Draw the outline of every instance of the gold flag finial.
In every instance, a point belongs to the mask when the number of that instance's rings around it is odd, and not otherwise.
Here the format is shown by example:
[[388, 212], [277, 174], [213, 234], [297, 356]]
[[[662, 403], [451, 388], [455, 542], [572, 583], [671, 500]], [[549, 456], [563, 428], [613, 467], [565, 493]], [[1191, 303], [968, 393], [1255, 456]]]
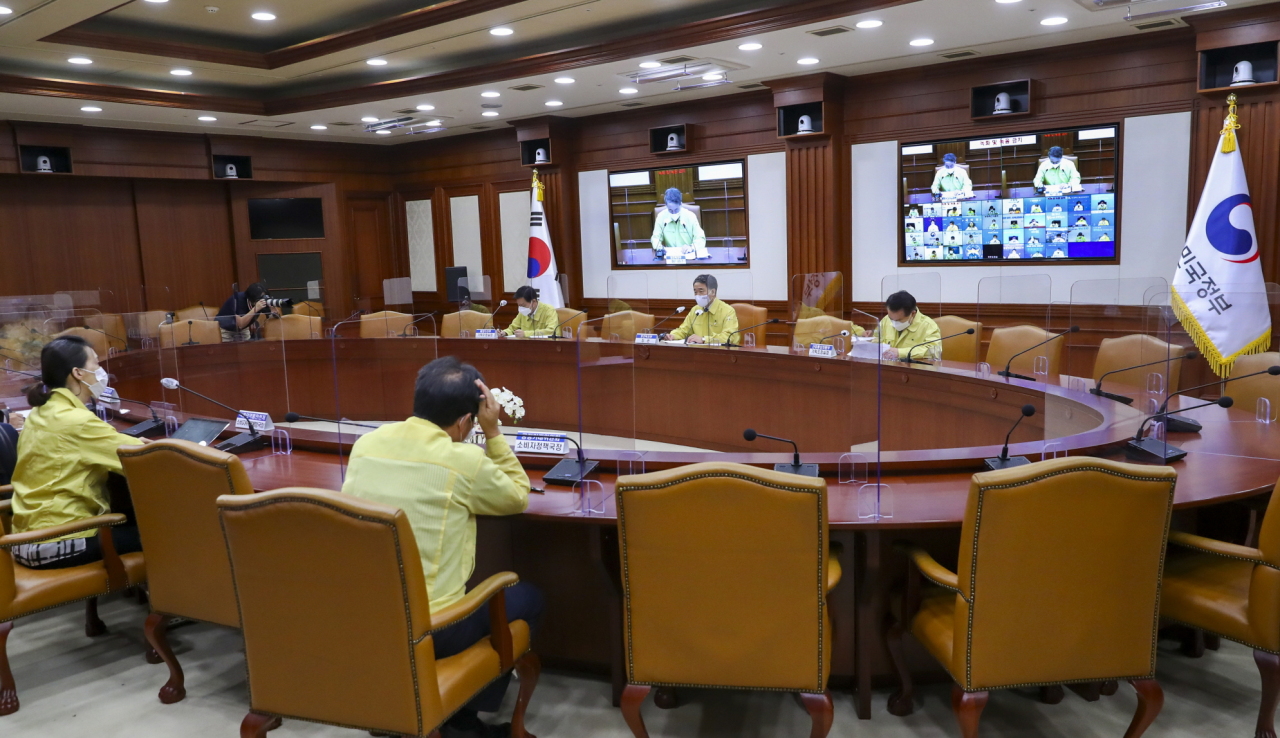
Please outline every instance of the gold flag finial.
[[1230, 153], [1237, 150], [1237, 137], [1235, 131], [1241, 128], [1238, 122], [1237, 109], [1237, 98], [1234, 92], [1227, 97], [1228, 109], [1228, 114], [1224, 122], [1224, 127], [1220, 133], [1223, 137], [1221, 153]]
[[538, 171], [535, 167], [533, 170], [533, 187], [535, 188], [536, 198], [538, 202], [544, 201], [544, 190], [545, 188], [538, 178]]

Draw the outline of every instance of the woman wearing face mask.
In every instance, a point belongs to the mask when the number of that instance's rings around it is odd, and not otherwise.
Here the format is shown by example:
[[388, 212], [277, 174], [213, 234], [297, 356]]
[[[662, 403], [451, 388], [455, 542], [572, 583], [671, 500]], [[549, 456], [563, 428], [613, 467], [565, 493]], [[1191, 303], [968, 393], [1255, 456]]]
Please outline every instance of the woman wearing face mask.
[[539, 291], [528, 285], [516, 289], [515, 296], [519, 314], [502, 334], [506, 337], [521, 338], [539, 336], [549, 336], [555, 333], [559, 323], [558, 314], [555, 308], [539, 301]]
[[912, 360], [940, 359], [942, 353], [939, 328], [935, 321], [918, 310], [916, 300], [909, 292], [899, 291], [889, 296], [886, 301], [887, 314], [873, 332], [873, 340], [885, 345], [882, 356], [891, 360], [906, 359], [909, 353]]
[[[29, 389], [27, 398], [33, 408], [19, 437], [17, 464], [13, 474], [13, 532], [19, 533], [73, 522], [110, 512], [106, 484], [108, 473], [123, 471], [116, 450], [121, 446], [142, 444], [141, 440], [118, 433], [86, 407], [87, 401], [101, 396], [107, 387], [107, 375], [90, 345], [80, 337], [64, 336], [47, 343], [41, 354], [41, 381]], [[18, 564], [35, 569], [61, 569], [101, 560], [102, 554], [96, 531], [88, 531], [49, 542], [16, 546], [12, 552]], [[142, 550], [136, 525], [125, 525], [111, 528], [116, 551], [121, 554]]]

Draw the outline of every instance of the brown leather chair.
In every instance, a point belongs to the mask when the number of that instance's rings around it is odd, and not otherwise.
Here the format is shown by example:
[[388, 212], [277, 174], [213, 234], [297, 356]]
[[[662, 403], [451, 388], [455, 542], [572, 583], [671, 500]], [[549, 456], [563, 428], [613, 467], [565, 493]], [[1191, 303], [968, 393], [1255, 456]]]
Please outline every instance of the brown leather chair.
[[360, 338], [398, 337], [403, 335], [412, 320], [412, 316], [402, 313], [391, 311], [382, 311], [375, 313], [362, 315], [360, 322]]
[[[20, 707], [14, 678], [7, 657], [7, 639], [17, 618], [67, 604], [86, 601], [86, 635], [92, 637], [106, 633], [106, 628], [97, 615], [97, 597], [138, 585], [146, 581], [146, 567], [142, 553], [116, 555], [109, 528], [126, 521], [125, 514], [109, 513], [75, 522], [22, 533], [11, 533], [12, 500], [0, 500], [0, 519], [4, 534], [0, 539], [0, 716], [16, 713]], [[8, 550], [16, 545], [45, 542], [78, 532], [97, 530], [104, 555], [103, 561], [68, 568], [52, 570], [35, 570], [18, 565]]]
[[[283, 717], [400, 735], [427, 736], [487, 685], [514, 667], [520, 686], [510, 733], [517, 738], [525, 737], [524, 714], [540, 673], [537, 657], [530, 649], [527, 622], [506, 622], [504, 589], [519, 582], [514, 572], [491, 575], [454, 604], [432, 613], [413, 530], [402, 510], [329, 491], [291, 488], [252, 496], [233, 495], [217, 498], [245, 640], [251, 709], [241, 725], [241, 738], [260, 738]], [[495, 634], [454, 657], [436, 660], [431, 634], [478, 611], [486, 602]]]
[[[1104, 390], [1118, 394], [1126, 394], [1146, 391], [1149, 373], [1165, 376], [1165, 386], [1171, 393], [1179, 387], [1182, 364], [1181, 357], [1187, 352], [1186, 348], [1170, 344], [1147, 334], [1132, 334], [1123, 337], [1102, 339], [1095, 359], [1092, 376], [1095, 385], [1103, 375], [1108, 375], [1103, 384]], [[1167, 359], [1167, 363], [1136, 369], [1116, 371], [1141, 364]]]
[[301, 315], [295, 313], [266, 321], [263, 333], [264, 340], [303, 340], [322, 337], [321, 317]]
[[610, 341], [619, 341], [625, 343], [634, 343], [636, 333], [645, 333], [651, 331], [654, 325], [654, 315], [632, 310], [625, 310], [604, 316], [601, 329], [601, 338]]
[[118, 450], [129, 485], [138, 526], [147, 555], [151, 613], [143, 630], [152, 648], [169, 667], [170, 677], [159, 693], [160, 702], [170, 704], [184, 699], [184, 673], [167, 641], [165, 630], [171, 618], [180, 617], [236, 628], [241, 627], [216, 502], [220, 495], [251, 495], [254, 489], [239, 459], [232, 454], [180, 440], [161, 439], [147, 445], [124, 447]]
[[[902, 609], [903, 621], [890, 628], [888, 644], [903, 685], [890, 699], [890, 712], [902, 716], [911, 713], [913, 687], [901, 650], [902, 633], [908, 629], [954, 679], [952, 705], [965, 738], [974, 738], [990, 690], [1039, 685], [1047, 702], [1064, 684], [1130, 681], [1137, 690], [1139, 705], [1125, 738], [1138, 738], [1154, 720], [1163, 705], [1163, 692], [1154, 678], [1161, 570], [1173, 503], [1176, 471], [1169, 467], [1145, 466], [1088, 457], [1070, 457], [973, 475], [962, 529], [956, 572], [946, 569], [922, 548], [902, 545], [913, 564]], [[938, 586], [920, 592], [919, 574]]]
[[573, 308], [566, 307], [557, 309], [558, 322], [562, 324], [560, 329], [562, 333], [566, 330], [570, 331], [570, 337], [578, 337], [579, 328], [583, 322], [589, 320], [589, 315], [584, 311], [580, 311]]
[[1164, 573], [1160, 611], [1162, 618], [1188, 625], [1242, 644], [1254, 650], [1254, 659], [1261, 675], [1262, 695], [1256, 730], [1258, 738], [1275, 736], [1274, 715], [1280, 696], [1280, 502], [1280, 495], [1274, 490], [1259, 532], [1257, 548], [1238, 545], [1177, 531], [1170, 533], [1168, 557]]
[[476, 330], [489, 326], [492, 315], [486, 312], [484, 313], [471, 310], [462, 310], [457, 312], [446, 314], [442, 317], [441, 330], [441, 337], [449, 337], [456, 338], [461, 337], [463, 330], [473, 337]]
[[106, 359], [110, 354], [110, 346], [105, 335], [102, 332], [81, 327], [72, 327], [57, 333], [53, 337], [75, 336], [84, 339], [94, 350], [100, 359]]
[[[821, 315], [797, 320], [793, 331], [792, 344], [806, 350], [811, 343], [819, 343], [822, 339], [839, 334], [843, 330], [850, 331], [851, 336], [842, 338], [846, 352], [851, 347], [853, 336], [861, 334], [861, 329], [851, 322], [828, 315]], [[827, 341], [834, 344], [834, 338]]]
[[323, 319], [325, 314], [323, 303], [318, 301], [303, 301], [293, 305], [293, 314], [316, 317]]
[[636, 738], [648, 736], [641, 714], [642, 703], [652, 687], [698, 686], [797, 692], [813, 719], [812, 738], [823, 738], [832, 726], [832, 701], [827, 689], [833, 633], [826, 595], [842, 577], [837, 551], [829, 553], [825, 481], [732, 463], [700, 463], [647, 474], [620, 477], [616, 483], [627, 678], [621, 704], [624, 717]]
[[767, 308], [744, 303], [733, 303], [729, 305], [735, 310], [739, 329], [746, 329], [751, 326], [757, 326], [742, 332], [742, 343], [746, 344], [746, 335], [754, 336], [754, 345], [760, 347], [766, 346], [767, 341], [766, 326], [758, 325], [768, 319]]
[[[1266, 375], [1231, 382], [1229, 393], [1235, 403], [1235, 407], [1249, 413], [1256, 413], [1259, 398], [1265, 398], [1269, 401], [1271, 421], [1275, 422], [1280, 415], [1280, 378]], [[1280, 365], [1280, 354], [1275, 351], [1238, 357], [1234, 362], [1229, 376], [1239, 376], [1265, 370], [1274, 365]]]
[[85, 316], [84, 321], [85, 327], [103, 332], [109, 347], [118, 351], [124, 351], [128, 348], [126, 340], [127, 336], [123, 316], [119, 314], [98, 314]]
[[161, 348], [171, 348], [184, 345], [190, 342], [197, 344], [214, 344], [222, 342], [222, 335], [220, 326], [216, 321], [208, 320], [185, 320], [171, 324], [160, 325], [159, 334]]
[[[950, 315], [935, 318], [941, 336], [955, 336], [942, 341], [942, 360], [976, 364], [980, 361], [983, 325], [981, 323]], [[974, 329], [974, 334], [965, 336], [962, 332], [970, 328]]]
[[[1029, 325], [1017, 325], [1007, 327], [997, 328], [993, 331], [987, 351], [986, 363], [990, 365], [993, 373], [1003, 370], [1011, 357], [1049, 338], [1052, 334], [1038, 327]], [[1032, 375], [1035, 358], [1044, 355], [1048, 360], [1048, 376], [1054, 376], [1059, 374], [1064, 339], [1060, 337], [1045, 344], [1014, 359], [1010, 371], [1028, 376]]]
[[213, 320], [216, 316], [220, 306], [211, 308], [208, 306], [196, 305], [176, 311], [176, 321], [182, 322], [188, 320]]

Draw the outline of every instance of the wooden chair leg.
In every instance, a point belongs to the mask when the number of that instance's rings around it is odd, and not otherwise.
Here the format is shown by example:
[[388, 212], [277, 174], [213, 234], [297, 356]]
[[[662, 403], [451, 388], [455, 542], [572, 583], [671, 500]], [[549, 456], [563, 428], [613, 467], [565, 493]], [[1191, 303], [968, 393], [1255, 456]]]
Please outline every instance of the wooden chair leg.
[[1208, 650], [1216, 651], [1220, 650], [1221, 644], [1221, 638], [1217, 634], [1204, 632], [1203, 636], [1205, 648]]
[[1192, 628], [1184, 638], [1180, 649], [1183, 654], [1191, 658], [1199, 658], [1203, 656], [1206, 647], [1205, 636], [1204, 632], [1197, 628]]
[[153, 612], [148, 617], [144, 626], [144, 634], [151, 647], [169, 667], [170, 679], [159, 691], [159, 699], [164, 704], [173, 704], [185, 698], [184, 673], [167, 640], [165, 627], [170, 618], [162, 613]]
[[1090, 682], [1088, 683], [1080, 683], [1068, 685], [1071, 690], [1077, 694], [1087, 702], [1095, 702], [1099, 700], [1101, 695], [1101, 682]]
[[886, 634], [886, 644], [895, 668], [898, 673], [900, 682], [899, 688], [890, 697], [888, 703], [888, 711], [893, 715], [902, 717], [912, 714], [914, 710], [914, 687], [902, 648], [902, 643], [904, 632], [900, 623], [894, 622], [889, 628]]
[[632, 731], [634, 738], [648, 738], [648, 734], [642, 718], [641, 708], [651, 689], [649, 686], [628, 684], [624, 689], [621, 700], [621, 710], [628, 726]]
[[679, 706], [679, 697], [678, 692], [675, 688], [669, 687], [658, 687], [654, 692], [654, 705], [660, 709], [667, 710], [673, 709]]
[[1040, 687], [1040, 701], [1045, 704], [1055, 705], [1061, 703], [1065, 696], [1065, 692], [1062, 685], [1051, 685]]
[[1118, 681], [1114, 680], [1110, 680], [1101, 683], [1100, 690], [1100, 694], [1106, 696], [1114, 696], [1118, 691]]
[[1162, 709], [1164, 698], [1162, 689], [1155, 679], [1130, 680], [1138, 694], [1138, 707], [1124, 738], [1139, 738], [1154, 721]]
[[511, 737], [516, 738], [537, 738], [526, 731], [524, 722], [528, 705], [540, 675], [540, 661], [534, 651], [529, 651], [515, 663], [515, 669], [519, 677], [519, 688], [517, 700], [511, 722]]
[[812, 723], [810, 738], [826, 738], [831, 728], [833, 721], [833, 705], [831, 693], [827, 691], [821, 694], [807, 693], [799, 693], [800, 700], [811, 717]]
[[279, 727], [282, 721], [279, 717], [253, 712], [249, 712], [242, 721], [240, 728], [240, 738], [264, 738], [269, 731]]
[[1274, 722], [1274, 716], [1280, 694], [1280, 656], [1255, 649], [1254, 658], [1261, 676], [1261, 703], [1256, 727], [1255, 738], [1277, 738]]
[[0, 716], [12, 714], [18, 711], [19, 705], [15, 682], [12, 674], [7, 656], [7, 639], [13, 627], [13, 621], [0, 623]]
[[106, 633], [106, 627], [104, 622], [99, 618], [98, 611], [98, 601], [96, 597], [86, 600], [86, 612], [85, 633], [87, 637], [98, 637]]
[[989, 696], [988, 692], [966, 692], [958, 685], [953, 685], [952, 696], [952, 706], [961, 730], [963, 738], [976, 738], [981, 713], [987, 703]]

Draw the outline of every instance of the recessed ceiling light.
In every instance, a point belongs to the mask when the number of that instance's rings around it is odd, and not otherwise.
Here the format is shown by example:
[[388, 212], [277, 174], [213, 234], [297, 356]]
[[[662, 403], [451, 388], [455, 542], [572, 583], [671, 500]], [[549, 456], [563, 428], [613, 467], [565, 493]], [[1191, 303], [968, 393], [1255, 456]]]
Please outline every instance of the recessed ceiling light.
[[481, 93], [481, 96], [487, 98], [495, 98], [500, 97], [500, 93], [496, 91], [486, 91]]
[[508, 36], [513, 34], [514, 32], [511, 28], [505, 27], [497, 27], [490, 29], [489, 34], [496, 36]]
[[486, 111], [482, 113], [482, 116], [487, 117], [495, 117], [499, 115], [499, 113], [495, 111]]
[[13, 13], [12, 9], [4, 6], [0, 6], [0, 15], [7, 15]]
[[317, 125], [319, 124], [310, 126], [311, 130], [327, 130], [327, 126], [323, 125]]
[[549, 107], [558, 107], [563, 105], [563, 102], [558, 100], [549, 100], [544, 104]]
[[379, 130], [375, 132], [378, 135], [390, 135], [392, 131], [388, 130]]
[[426, 125], [432, 127], [441, 126], [442, 121], [438, 119], [427, 121]]
[[997, 3], [1004, 4], [1010, 4], [1019, 2], [1022, 0], [996, 0]]
[[420, 111], [431, 111], [435, 109], [433, 105], [427, 104], [417, 105], [416, 109]]
[[102, 108], [95, 106], [83, 106], [80, 110], [84, 112], [92, 112], [90, 113], [102, 112]]
[[86, 57], [73, 57], [68, 59], [69, 63], [80, 65], [84, 65], [93, 64], [92, 60]]
[[931, 45], [935, 43], [933, 39], [929, 38], [918, 38], [909, 42], [911, 46], [918, 47], [922, 47]]
[[803, 65], [817, 65], [820, 61], [819, 59], [811, 57], [797, 59], [797, 63]]
[[863, 29], [871, 29], [880, 27], [883, 25], [883, 21], [877, 20], [863, 20], [865, 21], [860, 21], [855, 24], [856, 28]]
[[213, 122], [217, 121], [217, 118], [212, 116], [201, 116], [197, 118], [199, 121], [208, 122]]
[[1040, 24], [1046, 26], [1055, 26], [1064, 24], [1068, 22], [1067, 18], [1059, 16], [1052, 16], [1044, 19], [1040, 21]]
[[723, 79], [724, 75], [720, 73], [709, 73], [702, 76], [703, 81], [715, 81]]
[[180, 68], [170, 69], [170, 74], [176, 76], [192, 76], [192, 71], [188, 69]]
[[643, 69], [653, 69], [662, 67], [661, 63], [654, 61], [647, 61], [639, 64], [639, 67]]
[[365, 63], [371, 66], [383, 66], [389, 64], [385, 59], [377, 58], [372, 59], [368, 59]]
[[276, 19], [276, 16], [274, 14], [267, 12], [256, 12], [251, 15], [253, 19], [261, 21], [271, 21]]
[[738, 49], [744, 51], [753, 51], [763, 49], [762, 44], [754, 42], [747, 43], [739, 44]]
[[618, 90], [622, 94], [635, 94], [639, 91], [635, 88], [629, 87], [625, 87]]
[[373, 116], [365, 116], [361, 118], [361, 122], [370, 123], [375, 123], [381, 120], [377, 117]]
[[573, 84], [576, 80], [570, 77], [557, 77], [554, 81], [559, 84]]
[[161, 4], [166, 3], [169, 1], [167, 0], [146, 0], [146, 2], [157, 4]]

